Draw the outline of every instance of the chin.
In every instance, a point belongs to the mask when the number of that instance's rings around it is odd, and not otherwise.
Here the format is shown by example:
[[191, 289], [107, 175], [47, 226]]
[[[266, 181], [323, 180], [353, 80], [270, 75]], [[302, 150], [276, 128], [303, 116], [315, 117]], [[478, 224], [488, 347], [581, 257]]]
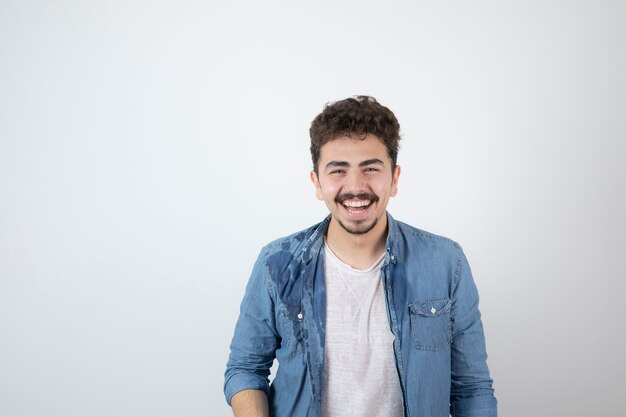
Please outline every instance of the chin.
[[377, 219], [375, 219], [369, 224], [358, 224], [352, 225], [348, 223], [338, 220], [339, 225], [346, 231], [351, 234], [360, 235], [365, 234], [369, 232], [374, 229], [377, 224]]

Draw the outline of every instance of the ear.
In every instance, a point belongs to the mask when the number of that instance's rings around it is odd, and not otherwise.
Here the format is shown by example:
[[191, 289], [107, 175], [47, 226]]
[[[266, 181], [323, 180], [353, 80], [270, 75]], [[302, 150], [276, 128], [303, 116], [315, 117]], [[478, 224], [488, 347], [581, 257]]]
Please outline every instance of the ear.
[[316, 196], [319, 200], [323, 200], [323, 197], [318, 177], [314, 170], [313, 169], [310, 173], [310, 178], [316, 190]]
[[397, 165], [394, 170], [392, 177], [392, 184], [390, 196], [394, 198], [397, 194], [398, 188], [397, 190], [398, 185], [398, 181], [400, 176], [401, 170], [401, 166]]

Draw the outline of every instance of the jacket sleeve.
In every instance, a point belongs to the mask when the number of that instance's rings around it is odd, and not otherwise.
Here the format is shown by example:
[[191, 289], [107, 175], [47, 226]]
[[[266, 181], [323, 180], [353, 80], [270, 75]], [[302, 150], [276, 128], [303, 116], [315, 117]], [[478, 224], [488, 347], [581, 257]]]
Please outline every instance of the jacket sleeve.
[[454, 417], [497, 417], [497, 403], [494, 393], [487, 363], [487, 358], [483, 328], [478, 307], [479, 297], [467, 259], [459, 246], [457, 265], [453, 290], [452, 319], [451, 370], [451, 383], [450, 414]]
[[225, 373], [224, 393], [229, 406], [233, 397], [237, 392], [247, 389], [259, 389], [269, 395], [269, 374], [280, 338], [277, 332], [274, 311], [274, 301], [271, 295], [269, 276], [265, 260], [264, 251], [262, 251], [257, 260], [246, 288], [234, 334], [230, 347], [230, 354]]

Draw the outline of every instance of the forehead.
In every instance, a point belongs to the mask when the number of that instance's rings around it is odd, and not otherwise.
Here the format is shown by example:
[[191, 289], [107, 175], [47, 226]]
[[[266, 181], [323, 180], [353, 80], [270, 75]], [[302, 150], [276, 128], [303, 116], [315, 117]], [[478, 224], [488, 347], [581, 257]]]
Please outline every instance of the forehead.
[[342, 136], [325, 143], [320, 149], [320, 162], [326, 162], [335, 160], [348, 161], [359, 161], [376, 158], [385, 161], [389, 160], [386, 146], [376, 135], [368, 134], [363, 140], [361, 136]]

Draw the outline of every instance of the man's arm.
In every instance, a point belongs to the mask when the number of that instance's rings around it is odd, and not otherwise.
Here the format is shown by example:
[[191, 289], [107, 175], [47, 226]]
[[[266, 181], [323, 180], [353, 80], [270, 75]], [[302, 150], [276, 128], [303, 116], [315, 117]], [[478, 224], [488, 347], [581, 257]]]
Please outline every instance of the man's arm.
[[270, 391], [268, 376], [275, 357], [275, 352], [281, 340], [276, 325], [273, 296], [271, 295], [269, 273], [266, 263], [266, 257], [263, 250], [255, 264], [242, 301], [239, 316], [230, 348], [230, 354], [225, 374], [224, 391], [227, 402], [234, 408], [233, 402], [236, 395], [247, 390], [258, 391], [265, 396], [265, 409], [267, 409], [267, 397]]
[[235, 417], [268, 417], [269, 415], [267, 398], [264, 392], [259, 390], [246, 389], [246, 390], [241, 391], [234, 395], [231, 400], [231, 404], [233, 411]]
[[454, 417], [497, 417], [497, 402], [493, 393], [492, 382], [487, 364], [487, 358], [483, 328], [478, 307], [478, 293], [467, 260], [459, 246], [459, 255], [453, 293], [452, 318], [452, 328], [453, 336], [451, 348], [451, 406], [450, 414]]

